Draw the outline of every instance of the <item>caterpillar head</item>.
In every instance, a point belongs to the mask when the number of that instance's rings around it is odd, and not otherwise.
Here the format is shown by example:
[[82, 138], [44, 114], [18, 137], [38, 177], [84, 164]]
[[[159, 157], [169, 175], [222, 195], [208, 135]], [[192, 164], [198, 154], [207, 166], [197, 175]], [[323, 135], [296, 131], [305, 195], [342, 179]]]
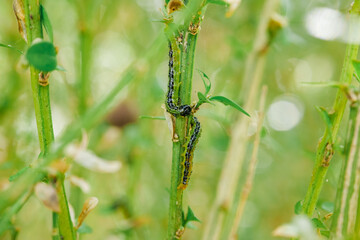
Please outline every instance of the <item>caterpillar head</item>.
[[192, 109], [191, 106], [187, 105], [181, 105], [179, 108], [180, 115], [183, 116], [188, 116], [192, 113]]

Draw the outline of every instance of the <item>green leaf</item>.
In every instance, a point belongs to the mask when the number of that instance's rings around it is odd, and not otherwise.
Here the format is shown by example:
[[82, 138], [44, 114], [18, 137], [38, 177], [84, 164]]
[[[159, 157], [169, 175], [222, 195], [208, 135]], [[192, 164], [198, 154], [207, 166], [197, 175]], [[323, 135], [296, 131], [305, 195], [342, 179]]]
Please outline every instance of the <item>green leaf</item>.
[[358, 60], [353, 60], [352, 62], [353, 68], [354, 66], [355, 73], [357, 77], [356, 79], [359, 81], [360, 75], [360, 61]]
[[209, 98], [210, 101], [217, 101], [225, 105], [231, 106], [232, 107], [238, 110], [249, 117], [251, 116], [240, 106], [238, 104], [227, 98], [222, 96], [214, 96]]
[[18, 178], [30, 168], [31, 167], [27, 166], [21, 169], [16, 173], [13, 175], [9, 177], [9, 181], [12, 182], [16, 180]]
[[321, 107], [316, 107], [316, 108], [320, 113], [324, 121], [325, 121], [326, 125], [331, 137], [332, 137], [332, 130], [331, 132], [332, 127], [332, 123], [331, 118], [329, 114], [326, 110], [325, 108]]
[[200, 92], [198, 92], [198, 96], [199, 102], [198, 104], [199, 106], [204, 103], [209, 103], [213, 105], [215, 105], [211, 102], [210, 102], [208, 98], [206, 98], [204, 94]]
[[20, 50], [10, 45], [8, 45], [0, 43], [0, 47], [3, 47], [11, 49], [16, 51], [21, 54], [22, 54], [24, 53]]
[[329, 212], [333, 212], [334, 210], [334, 203], [332, 202], [324, 202], [321, 204], [321, 208], [326, 211]]
[[188, 205], [188, 210], [186, 218], [185, 223], [186, 224], [191, 221], [194, 221], [201, 222], [195, 215], [190, 207]]
[[78, 233], [81, 234], [88, 234], [93, 232], [92, 228], [86, 224], [84, 222], [77, 230]]
[[142, 119], [146, 119], [159, 120], [166, 120], [164, 116], [147, 116], [143, 115], [138, 118]]
[[205, 94], [204, 94], [205, 96], [208, 95], [209, 91], [210, 93], [211, 86], [211, 82], [208, 76], [202, 71], [198, 69], [198, 71], [201, 77], [205, 87]]
[[55, 47], [52, 43], [45, 41], [41, 41], [30, 46], [26, 53], [26, 58], [30, 64], [40, 71], [49, 72], [55, 70], [57, 66], [56, 53]]
[[318, 218], [314, 218], [311, 220], [313, 224], [316, 228], [323, 229], [327, 230], [327, 228], [325, 224], [320, 220]]
[[327, 238], [331, 237], [330, 236], [330, 231], [328, 230], [321, 230], [320, 233], [321, 235]]
[[298, 215], [302, 213], [302, 209], [303, 201], [301, 200], [297, 202], [294, 207], [294, 211], [296, 215]]
[[49, 37], [50, 42], [53, 42], [53, 29], [50, 20], [46, 11], [42, 4], [41, 6], [40, 4], [40, 18], [43, 25]]
[[207, 4], [210, 4], [208, 3], [219, 5], [228, 6], [229, 4], [223, 0], [207, 0]]

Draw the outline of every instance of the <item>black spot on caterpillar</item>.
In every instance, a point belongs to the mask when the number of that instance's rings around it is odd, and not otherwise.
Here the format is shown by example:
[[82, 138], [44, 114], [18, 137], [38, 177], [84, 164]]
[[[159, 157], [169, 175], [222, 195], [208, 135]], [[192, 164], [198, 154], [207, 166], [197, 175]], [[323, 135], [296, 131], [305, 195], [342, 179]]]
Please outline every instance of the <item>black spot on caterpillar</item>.
[[197, 143], [200, 136], [201, 130], [200, 122], [198, 121], [196, 117], [192, 117], [191, 126], [190, 132], [191, 134], [190, 138], [186, 145], [183, 164], [183, 168], [180, 185], [179, 184], [178, 189], [182, 189], [184, 190], [188, 185], [192, 171], [193, 159], [194, 151]]
[[174, 50], [170, 41], [169, 43], [169, 79], [167, 96], [166, 103], [166, 107], [167, 111], [173, 115], [188, 116], [192, 113], [192, 109], [191, 106], [187, 105], [182, 105], [178, 106], [175, 102], [174, 97], [175, 99], [175, 91], [176, 84], [180, 84], [179, 83], [175, 81], [175, 74], [177, 74], [176, 78], [178, 79], [178, 77], [180, 69], [180, 60], [179, 51], [177, 47], [176, 43], [173, 44], [175, 49]]

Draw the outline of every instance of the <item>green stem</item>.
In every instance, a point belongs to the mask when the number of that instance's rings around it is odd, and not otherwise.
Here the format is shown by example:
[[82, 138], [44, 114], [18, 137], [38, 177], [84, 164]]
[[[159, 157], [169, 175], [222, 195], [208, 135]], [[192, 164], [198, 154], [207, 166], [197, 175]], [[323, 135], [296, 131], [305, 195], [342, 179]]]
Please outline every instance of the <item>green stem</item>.
[[[311, 216], [313, 215], [323, 184], [325, 179], [329, 164], [334, 152], [333, 147], [342, 120], [346, 105], [347, 99], [342, 90], [340, 88], [337, 93], [333, 109], [334, 109], [333, 121], [332, 122], [331, 133], [327, 128], [317, 148], [317, 151], [315, 163], [311, 180], [303, 205], [303, 211], [306, 215]], [[359, 45], [349, 44], [346, 49], [346, 53], [341, 76], [340, 83], [349, 84], [351, 83], [354, 70], [352, 64], [352, 60], [356, 59]], [[360, 1], [356, 0], [350, 12], [353, 15], [358, 15], [360, 10]]]
[[[182, 117], [176, 119], [175, 130], [179, 138], [179, 142], [173, 142], [172, 164], [171, 175], [170, 202], [169, 216], [168, 235], [168, 239], [176, 239], [176, 232], [181, 229], [182, 223], [182, 202], [183, 190], [177, 188], [180, 182], [181, 174], [182, 152], [183, 154], [185, 150], [184, 146], [186, 141], [187, 124], [187, 119]], [[195, 52], [196, 40], [196, 36], [189, 34], [187, 44], [182, 50], [181, 77], [181, 87], [179, 93], [179, 97], [183, 104], [190, 104], [191, 100], [192, 79], [194, 58]]]
[[90, 71], [91, 67], [92, 51], [92, 34], [87, 25], [86, 19], [83, 15], [80, 20], [80, 59], [81, 59], [80, 66], [80, 75], [78, 84], [79, 98], [79, 113], [82, 114], [86, 111], [89, 105], [89, 98], [91, 90], [90, 85], [91, 87]]
[[[54, 136], [50, 103], [49, 85], [45, 86], [39, 85], [39, 77], [40, 71], [31, 66], [30, 68], [31, 78], [31, 86], [32, 88], [35, 111], [40, 147], [42, 154], [45, 157], [49, 152], [51, 143], [54, 141]], [[33, 41], [38, 38], [43, 39], [42, 24], [40, 18], [40, 4], [41, 4], [39, 0], [24, 0], [24, 7], [26, 22], [27, 41], [29, 48]], [[57, 222], [58, 214], [53, 211], [53, 226], [55, 231], [57, 230], [58, 226]], [[66, 224], [61, 221], [61, 215], [68, 214], [69, 210], [68, 208], [61, 211], [59, 225]], [[65, 198], [65, 190], [62, 181], [60, 195], [62, 193]], [[55, 233], [52, 238], [55, 240], [60, 239]]]
[[59, 198], [60, 212], [58, 219], [59, 221], [59, 227], [60, 235], [66, 240], [75, 240], [76, 236], [72, 221], [71, 220], [69, 210], [68, 201], [66, 195], [64, 184], [64, 176], [62, 173], [61, 175], [58, 179], [57, 186], [57, 190]]
[[[188, 119], [183, 117], [176, 118], [175, 127], [175, 131], [179, 138], [179, 142], [173, 142], [171, 177], [170, 197], [169, 216], [167, 239], [177, 239], [181, 237], [182, 227], [182, 206], [183, 190], [177, 188], [181, 180], [182, 159], [182, 155], [185, 151], [186, 134], [188, 129]], [[194, 22], [186, 25], [183, 34], [185, 46], [181, 47], [181, 60], [180, 73], [181, 71], [180, 81], [179, 98], [182, 104], [190, 104], [191, 102], [192, 79], [196, 44], [197, 40], [197, 31], [195, 34], [190, 32], [189, 27], [191, 24], [195, 25], [200, 24], [201, 16], [196, 13]]]
[[13, 215], [17, 214], [30, 197], [31, 196], [33, 191], [32, 192], [32, 188], [30, 191], [24, 193], [11, 207], [6, 213], [1, 216], [0, 225], [0, 236], [7, 230], [9, 225], [8, 224], [10, 221]]

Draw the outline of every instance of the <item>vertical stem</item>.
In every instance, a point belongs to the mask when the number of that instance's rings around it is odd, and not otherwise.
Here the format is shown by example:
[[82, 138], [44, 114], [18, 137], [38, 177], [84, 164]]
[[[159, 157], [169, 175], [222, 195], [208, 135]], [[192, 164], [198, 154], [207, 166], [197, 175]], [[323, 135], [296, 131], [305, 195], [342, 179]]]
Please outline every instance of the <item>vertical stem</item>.
[[[248, 143], [247, 131], [249, 124], [249, 119], [240, 118], [235, 124], [232, 135], [223, 165], [216, 192], [216, 196], [210, 210], [209, 216], [206, 222], [204, 233], [202, 238], [203, 240], [220, 239], [221, 228], [229, 213], [229, 209], [233, 202], [233, 198], [236, 190], [237, 182], [241, 173]], [[279, 4], [279, 0], [267, 0], [263, 7], [255, 41], [254, 47], [247, 60], [244, 78], [244, 86], [243, 90], [244, 94], [240, 94], [247, 100], [244, 107], [247, 111], [253, 112], [255, 103], [259, 95], [259, 91], [266, 62], [267, 51], [262, 51], [268, 44], [268, 27], [271, 16]]]
[[[180, 182], [181, 172], [182, 155], [185, 151], [186, 133], [188, 129], [187, 122], [188, 118], [178, 117], [175, 122], [175, 130], [179, 138], [179, 142], [173, 142], [171, 177], [170, 197], [169, 216], [167, 239], [178, 239], [181, 231], [182, 231], [182, 204], [183, 190], [177, 188]], [[197, 33], [191, 32], [187, 23], [185, 26], [185, 30], [183, 30], [184, 44], [181, 48], [181, 60], [180, 73], [181, 71], [180, 81], [179, 98], [182, 104], [190, 104], [191, 102], [192, 79], [196, 44], [197, 40]], [[200, 23], [201, 19], [199, 11], [194, 11], [195, 13], [194, 22], [189, 23], [195, 25]], [[201, 1], [193, 1], [195, 7]]]
[[[54, 139], [50, 101], [49, 85], [45, 86], [39, 85], [39, 77], [40, 71], [31, 66], [30, 68], [31, 82], [37, 127], [41, 152], [44, 157], [49, 153], [51, 143], [55, 140]], [[38, 38], [43, 38], [42, 27], [40, 16], [40, 7], [41, 1], [37, 0], [24, 0], [24, 6], [27, 38], [27, 42], [29, 48], [33, 41]], [[54, 212], [52, 213], [53, 223], [53, 232], [58, 232], [58, 214]], [[59, 194], [63, 194], [65, 197], [65, 190], [63, 184], [63, 179], [61, 179], [61, 190]], [[69, 212], [68, 208], [62, 210], [61, 215]], [[59, 239], [58, 235], [54, 233], [53, 238], [55, 240]], [[60, 225], [63, 223], [59, 220]]]
[[[331, 130], [332, 136], [330, 134], [329, 130], [326, 129], [317, 149], [315, 164], [312, 175], [311, 181], [306, 194], [303, 205], [303, 211], [306, 215], [311, 216], [313, 215], [321, 190], [323, 183], [325, 179], [329, 164], [334, 152], [333, 148], [333, 144], [336, 139], [337, 135], [347, 102], [347, 99], [343, 92], [339, 89], [337, 93], [333, 109], [334, 109], [334, 113]], [[359, 46], [354, 44], [349, 44], [346, 49], [346, 54], [340, 79], [340, 83], [349, 84], [351, 83], [354, 70], [352, 64], [352, 60], [356, 59]], [[351, 15], [358, 15], [360, 10], [360, 1], [356, 0], [350, 12]], [[350, 28], [354, 28], [353, 24], [351, 24]], [[349, 30], [350, 34], [353, 31]]]
[[353, 185], [352, 177], [353, 170], [356, 170], [356, 164], [354, 169], [353, 167], [355, 160], [356, 151], [358, 138], [359, 125], [358, 112], [358, 106], [351, 106], [350, 110], [350, 114], [348, 128], [348, 135], [346, 145], [346, 157], [343, 164], [342, 171], [340, 176], [336, 199], [332, 225], [332, 229], [334, 232], [336, 237], [341, 237], [347, 225], [348, 220], [349, 220], [346, 213], [346, 209], [349, 204], [349, 192], [351, 185]]
[[[176, 233], [182, 227], [182, 202], [183, 190], [177, 188], [179, 184], [181, 175], [181, 169], [182, 155], [185, 150], [184, 146], [186, 141], [187, 118], [180, 117], [176, 119], [175, 128], [176, 132], [179, 137], [179, 142], [173, 142], [172, 164], [171, 175], [170, 204], [169, 216], [168, 235], [168, 239], [175, 239]], [[181, 85], [179, 93], [179, 97], [183, 104], [191, 104], [191, 98], [192, 80], [194, 59], [197, 36], [187, 33], [186, 39], [187, 44], [182, 49], [181, 76]]]
[[[251, 159], [249, 165], [247, 174], [245, 184], [242, 189], [240, 195], [238, 191], [235, 195], [238, 195], [239, 200], [235, 201], [233, 208], [235, 213], [229, 221], [229, 225], [231, 228], [230, 232], [224, 231], [223, 234], [224, 237], [222, 239], [234, 239], [232, 240], [238, 239], [237, 232], [246, 203], [252, 187], [255, 175], [256, 168], [258, 156], [258, 151], [260, 143], [260, 139], [261, 131], [265, 114], [264, 111], [267, 92], [267, 86], [264, 86], [262, 89], [260, 101], [259, 106], [259, 118], [257, 127], [257, 131], [255, 135], [254, 145], [253, 147]], [[238, 184], [240, 186], [240, 180]], [[224, 230], [228, 230], [225, 227]], [[240, 189], [240, 187], [237, 188]]]
[[80, 4], [78, 8], [83, 8], [79, 10], [80, 20], [79, 20], [80, 56], [80, 73], [78, 85], [79, 106], [78, 107], [80, 115], [87, 111], [89, 103], [89, 95], [91, 91], [90, 85], [91, 83], [90, 74], [92, 54], [92, 48], [91, 48], [93, 40], [91, 30], [89, 29], [88, 22], [89, 15], [87, 12], [91, 10], [89, 10], [89, 3]]

